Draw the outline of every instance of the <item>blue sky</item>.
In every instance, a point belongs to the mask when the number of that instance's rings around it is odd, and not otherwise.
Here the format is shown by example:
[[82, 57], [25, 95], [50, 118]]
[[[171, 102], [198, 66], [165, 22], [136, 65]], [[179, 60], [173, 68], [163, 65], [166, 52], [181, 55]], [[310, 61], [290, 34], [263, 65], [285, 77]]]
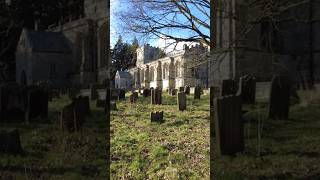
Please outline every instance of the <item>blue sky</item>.
[[[128, 10], [132, 11], [132, 7], [131, 10], [128, 4], [128, 0], [111, 0], [111, 13], [110, 11], [111, 18], [110, 16], [111, 21], [110, 26], [111, 24], [111, 30], [110, 34], [111, 38], [111, 47], [113, 47], [117, 40], [119, 35], [123, 36], [124, 41], [131, 42], [133, 37], [135, 36], [134, 34], [130, 33], [123, 33], [123, 28], [122, 30], [121, 24], [122, 22], [116, 17], [116, 13], [120, 11], [124, 11]], [[150, 40], [149, 41], [144, 43], [148, 43], [154, 46], [160, 47], [164, 47], [165, 43], [169, 43], [173, 41], [171, 40], [164, 40], [159, 38], [159, 39]], [[192, 35], [193, 34], [189, 31], [185, 30], [180, 30], [178, 31], [174, 29], [168, 32], [173, 35], [178, 36], [184, 37]], [[209, 24], [210, 20], [205, 16], [193, 7], [191, 7], [191, 11], [195, 12], [193, 14], [205, 21]], [[205, 34], [209, 35], [209, 29], [201, 28], [201, 29]], [[187, 20], [183, 17], [179, 17], [178, 20], [182, 22], [184, 22]], [[179, 43], [178, 47], [182, 48], [183, 44], [180, 44]], [[139, 38], [139, 34], [135, 35]], [[208, 14], [211, 12], [207, 12]]]

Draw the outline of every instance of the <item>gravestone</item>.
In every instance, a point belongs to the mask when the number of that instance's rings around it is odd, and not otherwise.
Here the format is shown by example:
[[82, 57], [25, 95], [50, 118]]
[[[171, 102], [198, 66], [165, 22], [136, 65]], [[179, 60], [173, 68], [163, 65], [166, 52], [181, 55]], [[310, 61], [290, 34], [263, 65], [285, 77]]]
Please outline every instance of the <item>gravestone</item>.
[[194, 95], [194, 99], [200, 99], [201, 95], [201, 87], [200, 86], [196, 86], [195, 88]]
[[189, 95], [190, 93], [190, 86], [185, 86], [184, 91], [186, 95]]
[[163, 111], [159, 112], [151, 112], [151, 122], [164, 122], [163, 115]]
[[270, 97], [269, 108], [269, 118], [272, 119], [288, 119], [289, 114], [290, 96], [291, 83], [289, 77], [287, 76], [274, 76], [272, 80], [271, 87]]
[[130, 103], [136, 103], [138, 98], [138, 92], [132, 92], [132, 94], [130, 96]]
[[111, 101], [110, 104], [110, 110], [116, 111], [117, 109], [116, 102], [115, 101]]
[[82, 127], [84, 122], [85, 122], [85, 112], [84, 112], [80, 110], [84, 107], [79, 106], [79, 104], [75, 104], [73, 101], [72, 103], [64, 107], [61, 113], [60, 125], [61, 125], [62, 130], [66, 129], [69, 132], [79, 131]]
[[222, 80], [220, 96], [232, 95], [236, 94], [237, 90], [236, 83], [236, 81], [231, 79], [226, 79], [228, 80]]
[[73, 99], [74, 106], [86, 115], [89, 115], [91, 112], [90, 108], [89, 97], [87, 96], [80, 96], [78, 97]]
[[215, 130], [217, 145], [216, 143], [217, 149], [219, 154], [224, 155], [233, 155], [238, 152], [244, 151], [244, 126], [241, 117], [242, 113], [241, 108], [241, 95], [231, 95], [227, 96], [219, 97], [214, 99], [214, 104], [215, 110], [214, 114], [215, 126]]
[[0, 152], [10, 153], [15, 154], [22, 153], [23, 151], [21, 146], [19, 130], [15, 129], [8, 132], [6, 131], [0, 131]]
[[170, 92], [169, 92], [171, 96], [176, 96], [177, 94], [177, 89], [170, 89]]
[[119, 98], [117, 99], [121, 100], [125, 100], [125, 93], [126, 93], [124, 89], [119, 89]]
[[179, 111], [183, 111], [186, 110], [186, 94], [183, 92], [179, 92], [177, 98], [177, 102]]
[[248, 75], [241, 77], [241, 89], [242, 103], [245, 104], [255, 104], [256, 88], [256, 82], [255, 78]]
[[106, 101], [105, 100], [97, 99], [96, 102], [96, 107], [99, 108], [104, 108], [106, 104]]
[[184, 92], [184, 89], [186, 88], [182, 87], [179, 87], [179, 92]]
[[0, 121], [23, 121], [25, 117], [26, 104], [27, 98], [27, 92], [26, 88], [20, 86], [16, 83], [6, 83], [1, 85], [0, 86]]
[[41, 117], [42, 118], [48, 118], [48, 93], [45, 89], [37, 87], [36, 87], [28, 89], [27, 91], [27, 95], [26, 112], [25, 117], [26, 122], [28, 122], [33, 118]]
[[156, 88], [156, 89], [151, 90], [151, 104], [154, 105], [161, 105], [162, 103], [162, 90], [160, 88]]
[[148, 97], [152, 94], [151, 93], [150, 89], [144, 89], [143, 91], [143, 95], [144, 97]]

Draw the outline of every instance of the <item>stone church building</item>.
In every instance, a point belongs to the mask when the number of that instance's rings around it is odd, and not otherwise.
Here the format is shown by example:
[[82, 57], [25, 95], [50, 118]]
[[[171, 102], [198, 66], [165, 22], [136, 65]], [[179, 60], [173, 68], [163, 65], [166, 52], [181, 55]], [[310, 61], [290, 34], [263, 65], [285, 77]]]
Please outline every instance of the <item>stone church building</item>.
[[208, 51], [208, 48], [202, 45], [202, 44], [189, 47], [185, 45], [183, 50], [174, 52], [169, 54], [162, 58], [158, 58], [159, 52], [160, 50], [147, 44], [137, 49], [137, 58], [136, 67], [129, 70], [132, 77], [134, 89], [145, 88], [154, 88], [158, 87], [164, 90], [172, 89], [182, 87], [187, 85], [192, 86], [199, 85], [203, 87], [207, 87], [208, 79], [208, 64], [200, 60], [203, 58]]
[[270, 81], [273, 75], [278, 74], [289, 74], [294, 83], [299, 84], [307, 84], [320, 83], [320, 12], [320, 2], [312, 0], [310, 1], [290, 1], [276, 12], [277, 8], [274, 9], [274, 17], [266, 16], [266, 8], [271, 7], [282, 1], [270, 1], [267, 7], [260, 1], [248, 0], [250, 1], [238, 0], [221, 0], [217, 5], [211, 18], [214, 23], [212, 29], [214, 37], [213, 43], [215, 48], [211, 49], [210, 72], [210, 86], [215, 86], [220, 84], [222, 79], [236, 79], [243, 75], [248, 74], [254, 75], [258, 81]]
[[[16, 53], [16, 82], [21, 83], [21, 79], [31, 79], [26, 83], [29, 84], [34, 83], [31, 81], [52, 81], [52, 75], [49, 73], [55, 70], [57, 75], [63, 75], [65, 80], [64, 84], [76, 86], [87, 86], [93, 83], [104, 83], [108, 77], [107, 68], [107, 48], [109, 48], [109, 44], [107, 44], [109, 34], [107, 5], [108, 5], [106, 0], [84, 0], [83, 8], [75, 7], [70, 7], [71, 10], [67, 16], [62, 18], [57, 24], [52, 25], [45, 31], [37, 31], [37, 28], [33, 31], [24, 30], [21, 36]], [[40, 47], [47, 43], [45, 51], [41, 51], [41, 56], [36, 48], [34, 51], [30, 51], [30, 56], [24, 56], [23, 40], [30, 37], [30, 33], [35, 37], [44, 37], [42, 38], [33, 38], [32, 41]], [[38, 69], [47, 69], [46, 74], [39, 75], [34, 73], [31, 67], [27, 65], [26, 61], [30, 61], [28, 57], [32, 57], [32, 61], [37, 62]], [[66, 62], [70, 62], [68, 73], [62, 72], [67, 68], [61, 68], [60, 65]], [[58, 52], [50, 43], [55, 44], [63, 44]], [[56, 43], [51, 39], [56, 37]], [[45, 60], [50, 59], [50, 63]], [[55, 69], [50, 71], [50, 67]]]

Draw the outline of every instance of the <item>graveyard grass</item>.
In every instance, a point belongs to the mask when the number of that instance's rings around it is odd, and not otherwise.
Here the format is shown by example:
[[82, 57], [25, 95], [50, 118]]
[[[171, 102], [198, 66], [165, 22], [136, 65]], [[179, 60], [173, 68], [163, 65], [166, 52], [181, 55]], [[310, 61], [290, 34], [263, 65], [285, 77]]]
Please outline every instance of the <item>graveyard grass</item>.
[[283, 179], [318, 179], [320, 176], [320, 98], [320, 92], [299, 92], [301, 102], [290, 107], [289, 120], [271, 120], [267, 118], [267, 103], [260, 103], [254, 106], [244, 106], [245, 109], [251, 111], [244, 116], [245, 124], [245, 129], [244, 133], [245, 141], [245, 151], [234, 156], [218, 156], [214, 157], [216, 166], [214, 166], [215, 177], [218, 179]]
[[[178, 111], [176, 96], [170, 96], [165, 92], [162, 93], [162, 105], [150, 105], [151, 98], [140, 96], [136, 104], [130, 104], [128, 98], [129, 92], [125, 101], [117, 101], [117, 105], [118, 111], [111, 111], [111, 175], [112, 179], [190, 179], [209, 179], [209, 175], [210, 165], [209, 161], [210, 153], [209, 145], [210, 140], [209, 135], [209, 95], [201, 96], [201, 100], [193, 100], [193, 95], [187, 95], [187, 110], [183, 112]], [[164, 111], [164, 123], [151, 122], [150, 115], [151, 111]]]
[[23, 123], [15, 124], [1, 123], [1, 128], [7, 129], [10, 128], [18, 128], [20, 132], [20, 137], [21, 143], [24, 153], [20, 155], [0, 154], [0, 179], [105, 179], [108, 175], [106, 171], [107, 167], [106, 163], [105, 148], [105, 135], [106, 124], [103, 118], [103, 109], [97, 109], [94, 102], [90, 103], [92, 115], [86, 119], [82, 132], [72, 133], [62, 132], [60, 128], [59, 113], [65, 105], [71, 102], [68, 97], [64, 96], [60, 99], [54, 99], [49, 104], [49, 116], [48, 120], [40, 119], [36, 119], [34, 123], [27, 124]]

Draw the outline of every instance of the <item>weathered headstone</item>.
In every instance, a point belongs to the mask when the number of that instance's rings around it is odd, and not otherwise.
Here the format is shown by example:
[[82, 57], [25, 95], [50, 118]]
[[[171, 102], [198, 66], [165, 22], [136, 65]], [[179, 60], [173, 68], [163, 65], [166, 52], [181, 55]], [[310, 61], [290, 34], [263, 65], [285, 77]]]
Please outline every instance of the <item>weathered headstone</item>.
[[189, 95], [190, 93], [190, 86], [185, 86], [184, 91], [186, 95]]
[[150, 89], [144, 89], [143, 91], [143, 95], [144, 97], [148, 97], [152, 94], [151, 93]]
[[130, 96], [130, 103], [136, 103], [138, 98], [138, 92], [132, 92], [132, 94]]
[[202, 90], [200, 86], [196, 86], [195, 88], [194, 95], [194, 99], [200, 99], [201, 95], [201, 90]]
[[45, 89], [37, 87], [33, 88], [30, 88], [27, 93], [26, 113], [25, 118], [27, 119], [25, 119], [28, 123], [30, 120], [30, 119], [39, 117], [44, 118], [48, 118], [48, 93]]
[[288, 76], [274, 76], [272, 80], [270, 96], [269, 113], [269, 118], [272, 119], [288, 119], [289, 114], [290, 94], [290, 88], [291, 84], [290, 80]]
[[183, 111], [186, 110], [186, 103], [187, 105], [186, 100], [186, 94], [183, 92], [179, 92], [177, 98], [177, 102], [179, 111]]
[[161, 105], [162, 103], [162, 90], [160, 88], [156, 88], [156, 89], [151, 90], [151, 104], [156, 105]]
[[21, 153], [23, 152], [20, 141], [20, 135], [18, 130], [16, 129], [13, 130], [8, 132], [6, 131], [0, 131], [0, 152], [11, 153], [16, 154]]
[[215, 111], [214, 113], [215, 117], [215, 129], [218, 152], [222, 155], [232, 155], [236, 153], [244, 150], [244, 136], [243, 123], [241, 117], [242, 113], [241, 108], [241, 95], [231, 95], [229, 96], [220, 97], [214, 99], [214, 103]]
[[79, 131], [82, 128], [83, 124], [85, 121], [85, 112], [82, 112], [81, 110], [82, 108], [76, 105], [74, 104], [76, 103], [72, 103], [64, 107], [61, 113], [61, 116], [60, 123], [62, 130], [67, 129], [68, 133], [69, 132]]
[[255, 78], [248, 75], [247, 75], [240, 78], [241, 80], [241, 89], [242, 103], [245, 104], [253, 104], [255, 103], [256, 87], [256, 82]]
[[228, 80], [223, 80], [221, 86], [220, 96], [232, 95], [236, 94], [237, 90], [236, 81], [231, 79], [226, 79]]
[[151, 122], [163, 122], [164, 121], [163, 116], [163, 111], [159, 112], [151, 112]]

